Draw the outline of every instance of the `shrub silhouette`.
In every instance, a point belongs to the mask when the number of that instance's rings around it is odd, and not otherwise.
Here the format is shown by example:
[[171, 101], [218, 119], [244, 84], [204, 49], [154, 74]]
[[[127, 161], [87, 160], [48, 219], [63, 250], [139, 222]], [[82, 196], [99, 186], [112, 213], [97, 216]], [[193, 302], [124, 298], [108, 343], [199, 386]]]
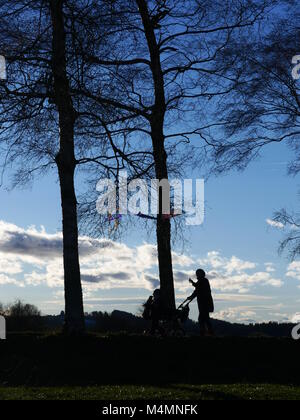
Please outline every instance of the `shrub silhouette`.
[[40, 310], [34, 305], [24, 303], [20, 300], [16, 300], [13, 304], [8, 305], [3, 311], [5, 316], [7, 320], [7, 330], [10, 332], [36, 331], [42, 329], [44, 324], [41, 314]]

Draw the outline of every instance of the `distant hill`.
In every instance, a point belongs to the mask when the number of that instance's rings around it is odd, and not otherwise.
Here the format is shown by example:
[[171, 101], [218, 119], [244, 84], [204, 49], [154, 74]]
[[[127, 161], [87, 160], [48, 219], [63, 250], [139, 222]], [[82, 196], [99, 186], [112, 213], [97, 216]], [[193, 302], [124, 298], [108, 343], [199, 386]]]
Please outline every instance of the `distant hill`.
[[[88, 330], [104, 333], [111, 332], [124, 332], [141, 334], [149, 327], [150, 323], [146, 321], [141, 317], [123, 311], [115, 310], [111, 314], [99, 312], [95, 312], [86, 315], [86, 326]], [[283, 324], [275, 322], [247, 325], [235, 323], [230, 323], [222, 320], [212, 319], [215, 332], [217, 336], [223, 336], [252, 337], [256, 336], [265, 337], [290, 337], [294, 324], [288, 323]], [[63, 323], [63, 315], [58, 316], [49, 316], [43, 317], [46, 328], [55, 328], [60, 327]], [[199, 335], [199, 328], [197, 323], [189, 319], [184, 326], [186, 332], [190, 335]]]

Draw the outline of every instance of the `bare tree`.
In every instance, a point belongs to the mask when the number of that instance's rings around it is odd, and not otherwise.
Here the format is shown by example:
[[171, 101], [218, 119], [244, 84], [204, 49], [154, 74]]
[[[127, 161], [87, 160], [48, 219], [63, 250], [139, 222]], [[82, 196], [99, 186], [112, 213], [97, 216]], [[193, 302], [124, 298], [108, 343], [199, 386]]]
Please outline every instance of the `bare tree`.
[[66, 31], [62, 0], [50, 0], [50, 8], [52, 27], [52, 43], [51, 66], [52, 70], [54, 102], [57, 107], [60, 131], [60, 147], [55, 159], [58, 169], [61, 192], [61, 199], [63, 222], [63, 244], [64, 260], [66, 329], [80, 332], [84, 330], [84, 316], [82, 290], [80, 274], [78, 242], [77, 207], [77, 202], [74, 181], [76, 164], [74, 140], [74, 134], [76, 117], [76, 113], [73, 104], [73, 100], [70, 93], [70, 84], [67, 72], [66, 37]]
[[11, 304], [6, 305], [5, 314], [7, 316], [16, 318], [21, 317], [41, 317], [41, 311], [35, 306], [36, 305], [26, 304], [19, 300], [17, 300]]
[[[60, 187], [63, 222], [63, 244], [64, 278], [66, 310], [65, 315], [65, 331], [69, 334], [84, 332], [84, 316], [78, 245], [77, 203], [75, 188], [75, 170], [84, 166], [96, 165], [99, 174], [114, 173], [127, 163], [136, 170], [142, 167], [146, 154], [132, 152], [128, 157], [128, 147], [124, 136], [117, 138], [118, 132], [113, 136], [106, 130], [105, 119], [109, 117], [116, 125], [121, 115], [115, 116], [108, 104], [96, 106], [86, 96], [75, 93], [84, 86], [95, 84], [93, 70], [80, 54], [76, 40], [80, 39], [80, 47], [99, 45], [99, 35], [101, 31], [101, 23], [105, 16], [102, 12], [97, 18], [98, 30], [95, 36], [89, 29], [89, 17], [93, 15], [94, 2], [84, 1], [80, 2], [59, 0], [0, 2], [0, 22], [2, 30], [0, 35], [1, 53], [5, 56], [8, 67], [8, 80], [0, 85], [0, 144], [4, 155], [3, 164], [4, 169], [13, 164], [18, 167], [14, 180], [14, 185], [22, 185], [32, 179], [35, 174], [41, 174], [54, 167], [58, 169]], [[101, 86], [102, 91], [106, 92], [107, 74], [97, 72], [97, 86]]]
[[284, 237], [280, 244], [279, 250], [280, 254], [287, 250], [289, 256], [292, 261], [299, 257], [300, 253], [300, 219], [299, 214], [292, 214], [288, 212], [284, 209], [283, 209], [275, 213], [273, 220], [280, 228], [285, 229], [286, 232]]
[[[153, 165], [148, 152], [143, 150], [132, 150], [125, 133], [130, 129], [123, 111], [116, 113], [110, 102], [97, 104], [87, 95], [78, 92], [88, 91], [96, 87], [109, 97], [111, 93], [110, 74], [99, 67], [96, 75], [94, 66], [85, 57], [83, 51], [106, 51], [108, 47], [105, 42], [104, 31], [109, 29], [112, 22], [109, 3], [103, 3], [99, 12], [97, 1], [42, 0], [38, 1], [21, 0], [8, 3], [0, 1], [0, 21], [2, 29], [0, 36], [1, 52], [5, 57], [8, 65], [8, 80], [0, 85], [0, 144], [5, 155], [3, 165], [3, 169], [12, 164], [18, 168], [14, 180], [14, 185], [22, 185], [32, 179], [35, 174], [41, 174], [54, 167], [58, 169], [63, 221], [63, 245], [65, 304], [65, 332], [69, 334], [84, 332], [84, 319], [82, 289], [80, 271], [78, 241], [77, 200], [75, 188], [75, 175], [78, 170], [84, 167], [88, 174], [92, 171], [97, 172], [97, 176], [118, 176], [119, 172], [127, 166], [134, 176], [146, 173]], [[98, 22], [95, 32], [90, 25], [94, 22]], [[108, 129], [107, 119], [111, 125]]]
[[[221, 103], [218, 111], [222, 113], [225, 130], [226, 140], [221, 139], [215, 155], [216, 161], [215, 170], [220, 173], [235, 168], [244, 169], [251, 161], [259, 156], [262, 149], [266, 146], [279, 143], [286, 143], [294, 152], [294, 157], [288, 167], [289, 174], [295, 176], [299, 174], [300, 168], [300, 150], [299, 146], [300, 130], [300, 87], [299, 80], [295, 77], [297, 60], [300, 37], [299, 24], [299, 8], [297, 2], [291, 1], [280, 1], [280, 7], [273, 12], [273, 23], [268, 25], [265, 30], [264, 36], [249, 44], [241, 63], [244, 69], [239, 83], [230, 99], [226, 98]], [[274, 222], [278, 222], [288, 229], [288, 233], [281, 243], [280, 252], [287, 248], [291, 257], [294, 258], [299, 255], [299, 239], [297, 229], [299, 225], [299, 218], [286, 210], [282, 210], [274, 215]]]
[[1, 85], [1, 143], [7, 149], [6, 161], [19, 161], [21, 168], [14, 182], [25, 182], [36, 172], [44, 170], [56, 163], [60, 181], [63, 222], [63, 240], [64, 274], [66, 305], [66, 322], [65, 327], [67, 333], [81, 333], [84, 329], [84, 315], [79, 262], [77, 216], [76, 208], [77, 204], [74, 183], [74, 177], [76, 164], [74, 140], [74, 130], [76, 115], [70, 91], [70, 81], [67, 72], [67, 49], [65, 16], [63, 11], [64, 0], [50, 0], [45, 2], [15, 1], [8, 4], [1, 2], [1, 22], [3, 30], [1, 34], [1, 43], [9, 68], [8, 82]]
[[[272, 2], [258, 1], [225, 1], [219, 2], [188, 0], [178, 2], [171, 0], [133, 0], [127, 1], [117, 0], [111, 4], [111, 14], [115, 19], [110, 31], [106, 31], [108, 48], [106, 52], [88, 49], [84, 51], [86, 60], [98, 68], [105, 69], [112, 76], [113, 84], [109, 97], [104, 95], [101, 89], [85, 89], [82, 93], [98, 104], [107, 104], [124, 113], [128, 121], [131, 121], [131, 135], [135, 137], [135, 145], [144, 139], [150, 139], [155, 167], [155, 175], [158, 180], [168, 180], [172, 169], [182, 172], [182, 153], [188, 154], [191, 163], [194, 153], [193, 146], [203, 147], [214, 146], [209, 132], [223, 123], [220, 117], [211, 121], [209, 114], [220, 97], [231, 94], [239, 81], [240, 73], [239, 62], [233, 48], [241, 37], [250, 37], [256, 23], [261, 20], [267, 6]], [[175, 298], [171, 249], [171, 221], [163, 217], [161, 191], [159, 192], [159, 211], [156, 228], [157, 236], [159, 269], [162, 293], [167, 308], [171, 311], [175, 308]]]
[[[274, 143], [287, 142], [295, 151], [295, 160], [289, 165], [289, 172], [294, 175], [298, 173], [299, 149], [298, 150], [300, 104], [299, 99], [299, 82], [293, 78], [292, 58], [297, 54], [298, 43], [300, 34], [297, 22], [299, 15], [299, 11], [295, 2], [288, 2], [292, 4], [291, 8], [280, 9], [280, 16], [275, 14], [274, 21], [262, 38], [254, 43], [249, 44], [241, 62], [244, 68], [240, 81], [229, 101], [226, 97], [218, 111], [226, 112], [223, 119], [226, 129], [227, 140], [221, 141], [216, 154], [219, 171], [230, 169], [235, 166], [243, 168], [253, 159], [257, 157], [264, 146]], [[282, 1], [282, 7], [286, 2]]]

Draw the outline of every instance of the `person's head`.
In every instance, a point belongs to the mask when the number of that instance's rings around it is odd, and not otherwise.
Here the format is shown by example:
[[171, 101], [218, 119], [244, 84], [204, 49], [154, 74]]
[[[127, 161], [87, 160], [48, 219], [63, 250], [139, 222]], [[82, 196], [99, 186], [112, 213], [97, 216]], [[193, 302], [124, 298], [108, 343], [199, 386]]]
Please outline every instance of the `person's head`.
[[198, 280], [201, 280], [205, 278], [206, 276], [206, 274], [204, 270], [200, 269], [199, 268], [196, 272], [196, 276]]
[[155, 298], [159, 298], [161, 294], [161, 293], [160, 289], [156, 289], [153, 294], [154, 299]]

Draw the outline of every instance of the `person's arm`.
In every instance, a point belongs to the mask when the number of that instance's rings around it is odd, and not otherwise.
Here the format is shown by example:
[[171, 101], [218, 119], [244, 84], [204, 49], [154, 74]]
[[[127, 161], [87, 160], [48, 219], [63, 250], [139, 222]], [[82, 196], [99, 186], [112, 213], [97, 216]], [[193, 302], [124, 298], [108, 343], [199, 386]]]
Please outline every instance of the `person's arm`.
[[197, 284], [191, 279], [189, 279], [189, 281], [193, 286], [193, 287], [197, 288], [196, 287]]
[[148, 307], [148, 309], [151, 305], [152, 307], [153, 301], [153, 297], [151, 297], [153, 296], [149, 297], [147, 301], [144, 305], [144, 307]]
[[195, 289], [195, 291], [191, 296], [186, 299], [191, 302], [197, 297], [197, 292]]

